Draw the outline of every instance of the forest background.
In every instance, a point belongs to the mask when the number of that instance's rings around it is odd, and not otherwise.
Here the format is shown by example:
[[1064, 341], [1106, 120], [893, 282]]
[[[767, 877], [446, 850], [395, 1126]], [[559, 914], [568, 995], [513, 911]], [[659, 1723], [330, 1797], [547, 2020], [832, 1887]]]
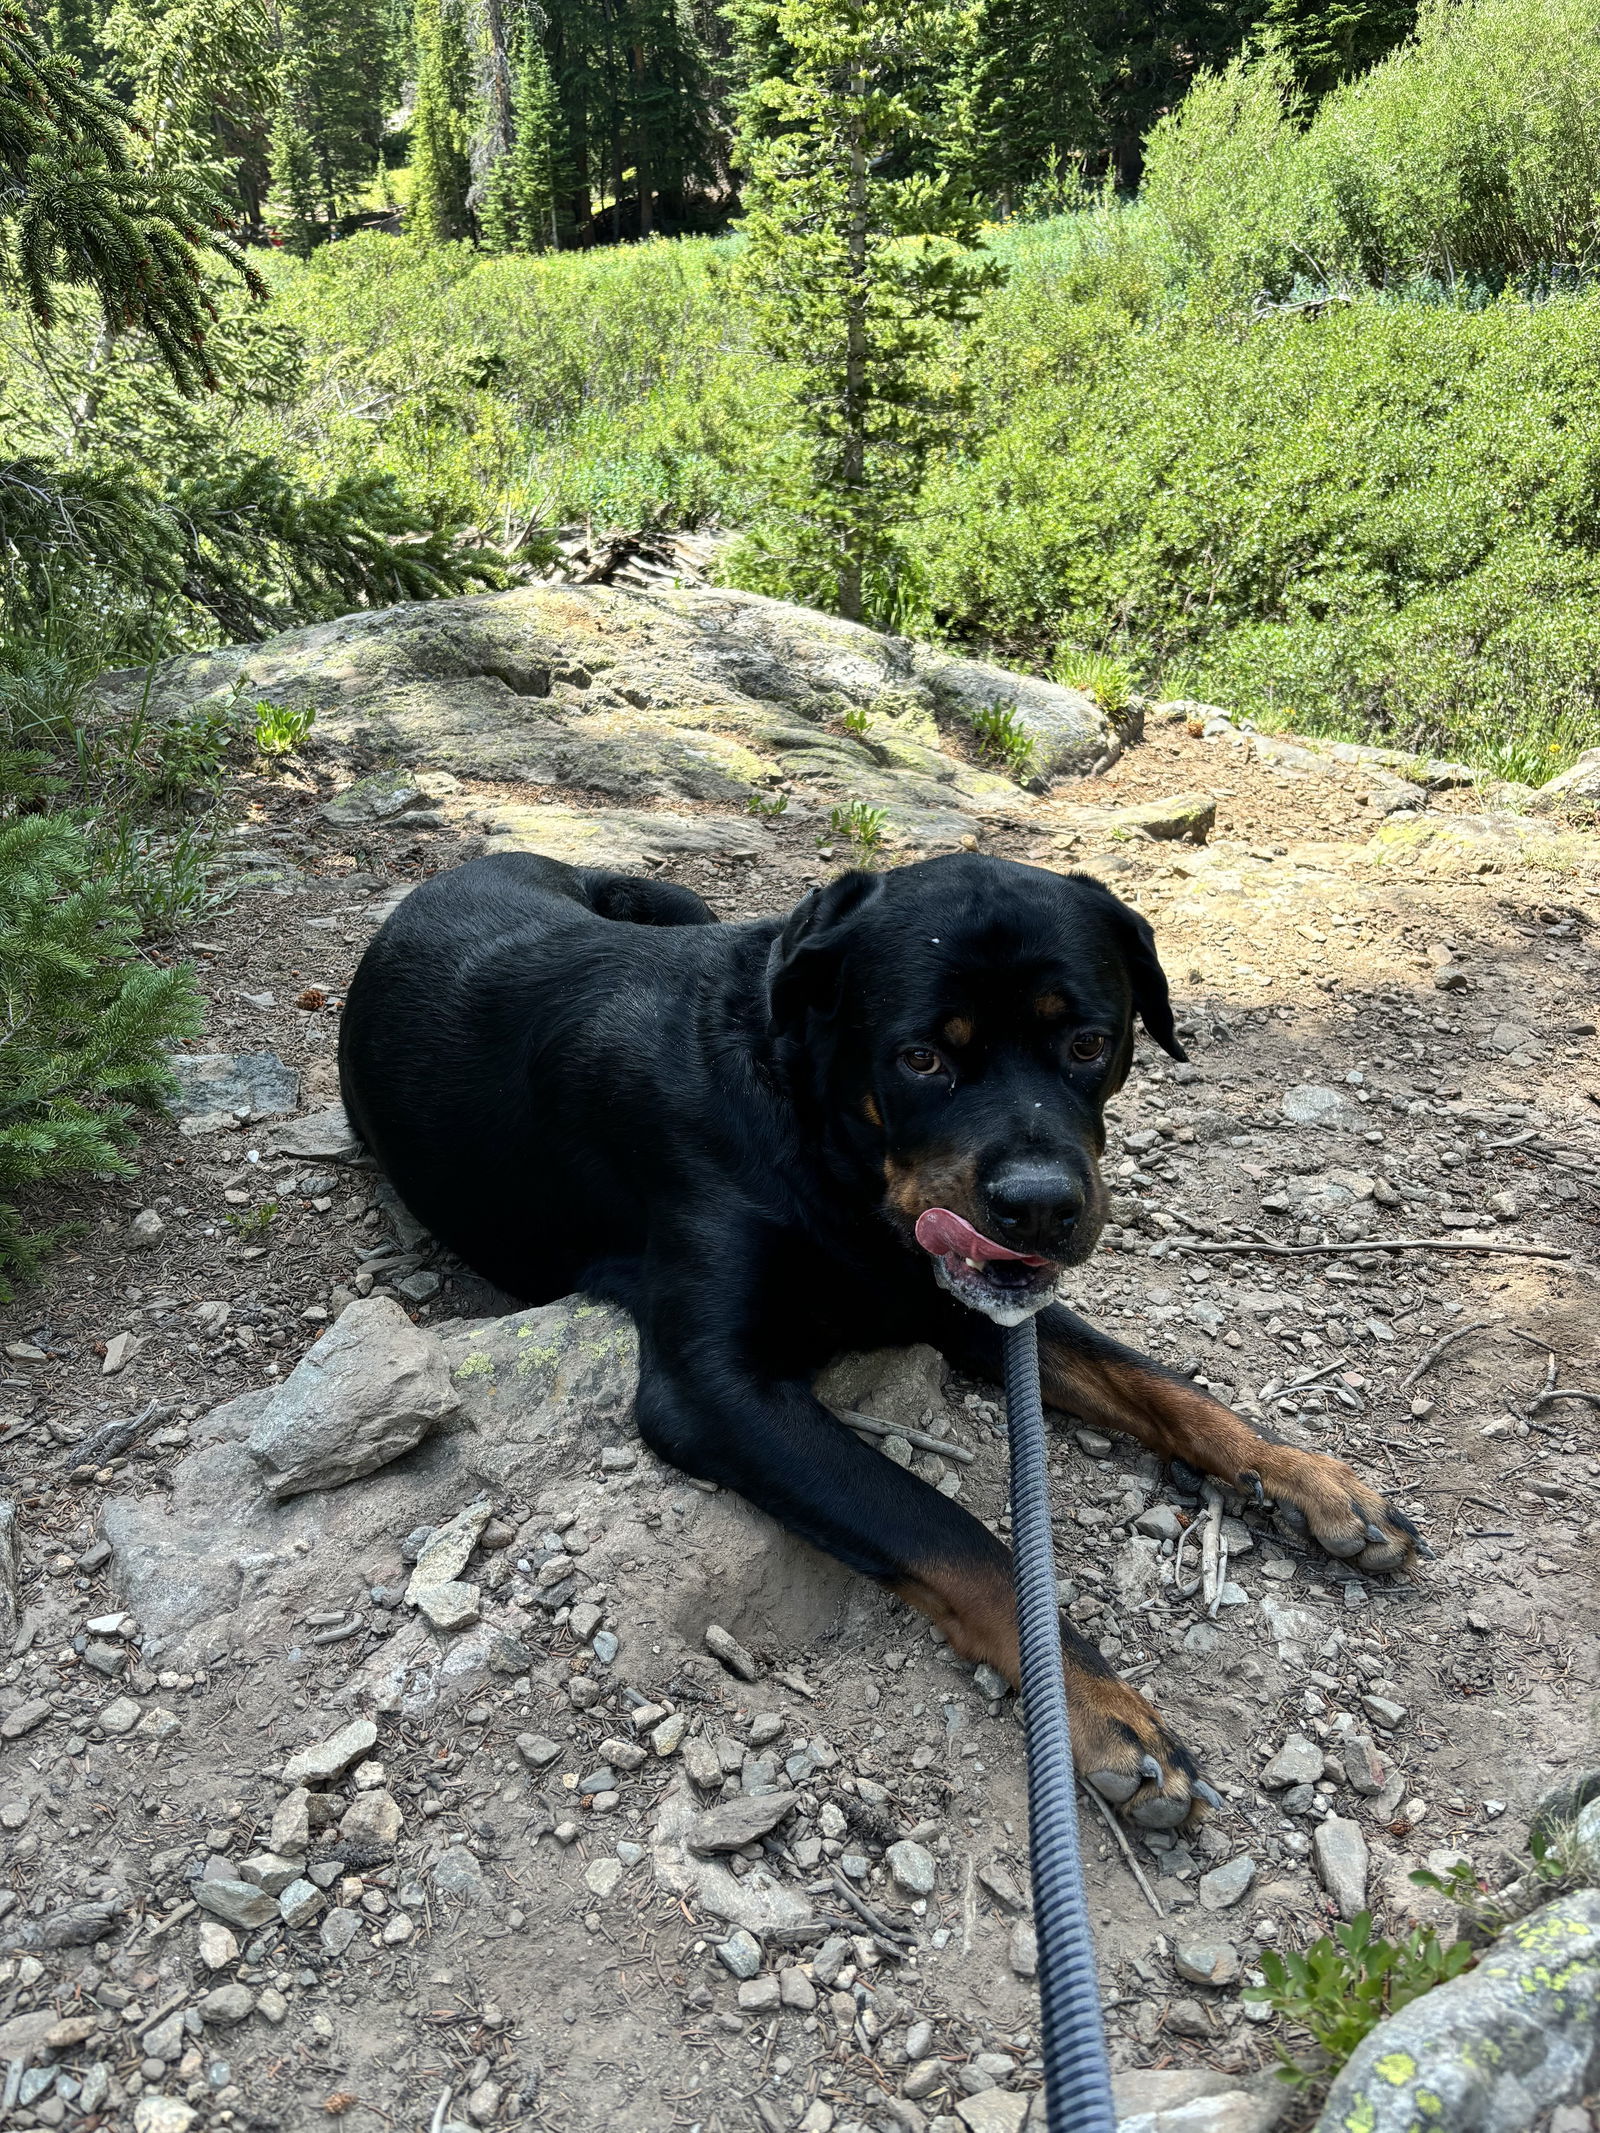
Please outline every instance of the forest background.
[[[1195, 695], [1286, 724], [1464, 756], [1501, 776], [1538, 782], [1600, 738], [1600, 0], [1187, 0], [1114, 8], [1094, 0], [346, 0], [342, 0], [0, 0], [0, 976], [11, 1036], [0, 1050], [0, 1191], [115, 1161], [130, 1103], [160, 1082], [160, 1047], [190, 1026], [192, 994], [143, 950], [203, 914], [229, 753], [293, 745], [243, 705], [111, 731], [85, 714], [94, 673], [381, 602], [495, 585], [545, 557], [560, 527], [721, 529], [726, 578], [1125, 694]], [[25, 1251], [0, 1217], [0, 1265]]]

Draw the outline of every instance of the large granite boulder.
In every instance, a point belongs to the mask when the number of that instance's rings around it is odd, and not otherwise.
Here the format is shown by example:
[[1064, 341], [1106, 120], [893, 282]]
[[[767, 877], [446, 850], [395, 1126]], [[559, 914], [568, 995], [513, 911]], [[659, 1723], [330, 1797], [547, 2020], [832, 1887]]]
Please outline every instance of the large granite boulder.
[[1423, 2127], [1456, 2133], [1531, 2133], [1557, 2105], [1580, 2103], [1600, 2082], [1600, 1889], [1585, 1889], [1548, 1904], [1507, 1928], [1472, 1971], [1422, 1996], [1372, 2031], [1339, 2074], [1317, 2123], [1316, 2133], [1413, 2133]]
[[[156, 672], [150, 707], [160, 717], [200, 704], [265, 701], [317, 712], [306, 754], [342, 771], [366, 776], [397, 764], [420, 772], [592, 791], [609, 804], [603, 817], [554, 808], [488, 809], [490, 842], [512, 850], [531, 841], [562, 856], [636, 862], [651, 835], [693, 850], [718, 836], [752, 842], [747, 802], [785, 781], [798, 811], [856, 800], [882, 808], [901, 848], [953, 847], [995, 813], [1028, 807], [1029, 795], [975, 760], [969, 732], [974, 713], [1008, 704], [1036, 744], [1034, 772], [1044, 780], [1085, 771], [1107, 750], [1112, 730], [1095, 704], [1082, 694], [757, 595], [698, 585], [657, 589], [539, 584], [497, 594], [400, 605], [290, 631], [259, 645], [228, 647], [166, 661]], [[102, 677], [107, 701], [129, 708], [146, 686], [143, 670]], [[674, 801], [694, 804], [693, 816], [656, 812]]]

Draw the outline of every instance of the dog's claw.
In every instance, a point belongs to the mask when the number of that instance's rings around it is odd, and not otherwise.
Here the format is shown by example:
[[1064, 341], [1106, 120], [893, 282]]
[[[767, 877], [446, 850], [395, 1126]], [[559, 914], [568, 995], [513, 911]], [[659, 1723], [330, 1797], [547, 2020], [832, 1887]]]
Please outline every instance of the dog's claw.
[[1246, 1470], [1239, 1475], [1237, 1484], [1241, 1489], [1248, 1488], [1254, 1508], [1261, 1508], [1267, 1502], [1259, 1473], [1252, 1470]]
[[1365, 1537], [1370, 1543], [1383, 1544], [1390, 1538], [1379, 1527], [1369, 1521], [1365, 1525]]
[[1164, 1791], [1164, 1775], [1161, 1764], [1151, 1755], [1147, 1753], [1141, 1757], [1141, 1770], [1146, 1778], [1155, 1784], [1158, 1792]]
[[1436, 1551], [1419, 1535], [1413, 1535], [1413, 1547], [1418, 1557], [1430, 1561], [1436, 1559]]
[[1114, 1805], [1124, 1805], [1140, 1787], [1141, 1779], [1133, 1774], [1109, 1769], [1089, 1773], [1087, 1781], [1099, 1793]]
[[1203, 1779], [1194, 1779], [1191, 1785], [1191, 1789], [1195, 1796], [1213, 1808], [1220, 1811], [1224, 1806], [1223, 1799], [1217, 1790]]

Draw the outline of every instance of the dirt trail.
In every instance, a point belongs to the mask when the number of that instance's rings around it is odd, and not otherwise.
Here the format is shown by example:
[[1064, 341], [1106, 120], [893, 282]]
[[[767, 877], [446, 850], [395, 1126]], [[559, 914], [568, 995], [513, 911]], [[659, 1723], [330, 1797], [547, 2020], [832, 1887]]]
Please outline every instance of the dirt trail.
[[[350, 1681], [401, 1631], [405, 1532], [359, 1607], [340, 1594], [246, 1643], [146, 1652], [102, 1524], [106, 1505], [168, 1491], [218, 1402], [279, 1382], [354, 1296], [391, 1293], [424, 1330], [481, 1319], [507, 1306], [432, 1252], [369, 1170], [275, 1150], [281, 1119], [150, 1132], [138, 1174], [50, 1211], [85, 1225], [8, 1316], [0, 1447], [15, 1518], [16, 1630], [0, 1677], [1, 2049], [15, 2125], [299, 2128], [321, 2123], [619, 2128], [1017, 2128], [1037, 2085], [1020, 1726], [900, 1605], [800, 1555], [734, 1593], [759, 1679], [730, 1674], [652, 1589], [686, 1491], [670, 1472], [614, 1446], [580, 1476], [502, 1492], [470, 1576], [525, 1602], [525, 1650], [420, 1709], [378, 1712], [375, 1744], [313, 1788], [305, 1923], [285, 1924], [264, 1890], [230, 1929], [194, 1898], [195, 1879], [264, 1881], [289, 1758], [351, 1722]], [[1110, 769], [983, 821], [984, 849], [1100, 873], [1153, 919], [1193, 1065], [1144, 1050], [1113, 1114], [1114, 1229], [1071, 1288], [1074, 1306], [1302, 1442], [1339, 1451], [1390, 1487], [1438, 1552], [1411, 1580], [1356, 1577], [1257, 1518], [1227, 1517], [1228, 1580], [1214, 1619], [1173, 1580], [1175, 1537], [1202, 1510], [1131, 1445], [1063, 1429], [1055, 1459], [1069, 1609], [1195, 1746], [1228, 1806], [1189, 1839], [1133, 1839], [1159, 1918], [1103, 1824], [1083, 1824], [1116, 2063], [1257, 2075], [1274, 2043], [1237, 1996], [1260, 1953], [1324, 1929], [1341, 1860], [1388, 1923], [1423, 1904], [1406, 1873], [1439, 1854], [1515, 1854], [1537, 1793], [1600, 1755], [1600, 1408], [1548, 1392], [1600, 1387], [1600, 1306], [1593, 1233], [1600, 1140], [1600, 839], [1569, 834], [1558, 852], [1449, 834], [1475, 801], [1447, 790], [1411, 814], [1368, 768], [1297, 759], [1178, 715]], [[256, 885], [191, 943], [212, 1008], [199, 1051], [275, 1055], [298, 1075], [303, 1113], [333, 1099], [338, 999], [395, 891], [482, 846], [472, 813], [575, 801], [571, 790], [456, 778], [450, 808], [340, 825], [317, 812], [347, 770], [243, 782]], [[738, 1857], [840, 1924], [773, 1932], [751, 1963], [726, 1926], [651, 1871], [673, 1801], [758, 1800], [778, 1784], [800, 1794], [796, 1820]], [[731, 917], [778, 910], [834, 869], [815, 817], [756, 824], [748, 858], [689, 853], [656, 866]], [[990, 1389], [922, 1374], [890, 1422], [933, 1429], [978, 1513], [1004, 1524], [1004, 1448]], [[1190, 793], [1216, 800], [1209, 844], [1153, 839], [1082, 813]], [[535, 1603], [548, 1564], [575, 1586], [558, 1619]], [[1354, 1859], [1321, 1859], [1327, 1821], [1359, 1832]], [[683, 1716], [668, 1754], [650, 1736]]]

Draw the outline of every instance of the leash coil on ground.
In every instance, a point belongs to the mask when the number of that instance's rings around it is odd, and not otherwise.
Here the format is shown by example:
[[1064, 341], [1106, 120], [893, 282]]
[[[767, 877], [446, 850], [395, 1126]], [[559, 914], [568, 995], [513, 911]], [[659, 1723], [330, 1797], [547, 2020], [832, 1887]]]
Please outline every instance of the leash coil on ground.
[[1078, 1844], [1076, 1787], [1064, 1682], [1048, 1481], [1047, 1452], [1035, 1321], [1030, 1317], [1004, 1330], [1003, 1348], [1010, 1459], [1013, 1548], [1028, 1775], [1030, 1846], [1049, 2133], [1114, 2133], [1115, 2119], [1094, 1952]]

